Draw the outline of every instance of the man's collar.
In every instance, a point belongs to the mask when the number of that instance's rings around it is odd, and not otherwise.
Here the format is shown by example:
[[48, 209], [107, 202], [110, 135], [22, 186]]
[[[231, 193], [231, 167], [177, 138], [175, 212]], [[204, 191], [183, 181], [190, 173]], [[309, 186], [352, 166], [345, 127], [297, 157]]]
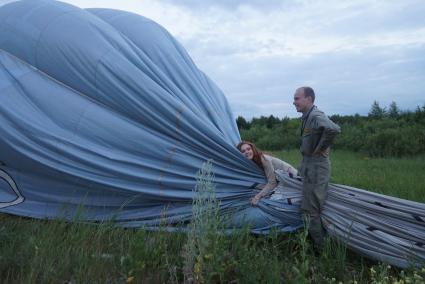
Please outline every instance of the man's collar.
[[308, 111], [304, 113], [303, 114], [301, 118], [304, 119], [308, 117], [308, 116], [315, 107], [315, 105], [312, 105]]

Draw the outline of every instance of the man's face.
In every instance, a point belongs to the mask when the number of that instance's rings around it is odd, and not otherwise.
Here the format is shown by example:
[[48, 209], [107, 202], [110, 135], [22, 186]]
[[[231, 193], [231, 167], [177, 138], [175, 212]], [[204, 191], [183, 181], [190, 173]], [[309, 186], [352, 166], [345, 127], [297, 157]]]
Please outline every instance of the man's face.
[[293, 103], [298, 113], [299, 112], [304, 113], [308, 111], [312, 105], [312, 98], [310, 97], [305, 97], [303, 89], [297, 89], [294, 95], [294, 101]]

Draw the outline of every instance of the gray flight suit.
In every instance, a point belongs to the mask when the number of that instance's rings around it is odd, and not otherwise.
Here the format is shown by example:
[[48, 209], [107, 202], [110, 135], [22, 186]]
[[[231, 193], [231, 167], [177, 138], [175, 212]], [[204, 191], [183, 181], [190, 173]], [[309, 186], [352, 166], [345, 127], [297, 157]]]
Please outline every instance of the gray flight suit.
[[318, 110], [314, 105], [309, 111], [302, 116], [301, 136], [302, 140], [300, 150], [303, 157], [300, 169], [300, 173], [303, 178], [303, 196], [301, 204], [305, 219], [309, 221], [309, 233], [313, 240], [315, 247], [319, 249], [323, 247], [325, 232], [320, 216], [324, 204], [327, 196], [327, 191], [330, 175], [330, 170], [329, 149], [334, 139], [340, 132], [340, 127], [330, 120], [322, 111]]

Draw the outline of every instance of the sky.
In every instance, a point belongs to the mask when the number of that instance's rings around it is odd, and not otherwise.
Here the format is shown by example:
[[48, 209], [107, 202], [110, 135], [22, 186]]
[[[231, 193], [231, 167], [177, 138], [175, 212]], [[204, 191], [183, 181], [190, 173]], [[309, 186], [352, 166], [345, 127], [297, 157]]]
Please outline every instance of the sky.
[[240, 115], [248, 119], [261, 116], [299, 117], [292, 104], [295, 88], [307, 85], [313, 87], [316, 93], [316, 105], [327, 114], [351, 115], [355, 114], [366, 115], [375, 99], [383, 107], [387, 107], [394, 100], [401, 110], [412, 110], [425, 104], [425, 0], [354, 0], [350, 1], [336, 0], [248, 0], [244, 1], [232, 0], [98, 0], [64, 0], [69, 3], [83, 8], [94, 7], [105, 7], [129, 11], [148, 17], [166, 28], [186, 49], [198, 67], [208, 75], [224, 92], [236, 117]]

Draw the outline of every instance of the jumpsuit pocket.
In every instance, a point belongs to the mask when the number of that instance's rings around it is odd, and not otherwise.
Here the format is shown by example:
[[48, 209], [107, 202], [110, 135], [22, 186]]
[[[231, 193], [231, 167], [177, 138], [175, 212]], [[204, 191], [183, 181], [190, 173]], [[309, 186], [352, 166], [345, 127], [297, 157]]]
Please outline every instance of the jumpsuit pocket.
[[316, 171], [312, 171], [312, 168], [307, 165], [304, 169], [304, 177], [305, 183], [312, 184], [316, 183], [315, 172]]
[[329, 167], [328, 163], [318, 163], [320, 164], [315, 164], [314, 166], [315, 172], [314, 170], [314, 175], [312, 183], [319, 184], [327, 183], [329, 180], [330, 174]]

